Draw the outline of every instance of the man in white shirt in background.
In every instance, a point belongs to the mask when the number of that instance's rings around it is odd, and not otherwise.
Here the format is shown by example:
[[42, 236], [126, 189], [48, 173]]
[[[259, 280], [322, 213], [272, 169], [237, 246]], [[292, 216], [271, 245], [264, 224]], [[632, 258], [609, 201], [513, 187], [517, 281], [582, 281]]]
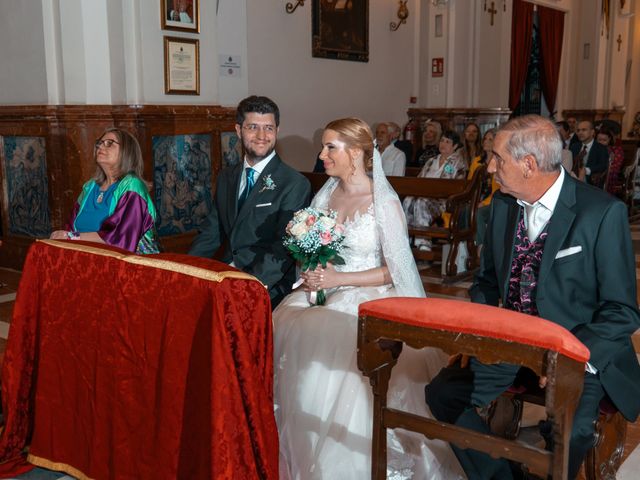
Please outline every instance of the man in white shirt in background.
[[406, 158], [405, 154], [392, 143], [392, 129], [389, 123], [384, 122], [378, 124], [376, 128], [376, 137], [377, 147], [381, 155], [382, 167], [386, 176], [405, 176]]

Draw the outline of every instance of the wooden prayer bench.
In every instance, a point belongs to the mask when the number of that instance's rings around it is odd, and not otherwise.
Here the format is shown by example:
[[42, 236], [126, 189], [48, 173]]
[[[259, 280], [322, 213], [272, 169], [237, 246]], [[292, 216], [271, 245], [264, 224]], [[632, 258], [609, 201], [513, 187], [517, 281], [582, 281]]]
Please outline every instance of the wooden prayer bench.
[[[438, 438], [464, 449], [470, 448], [487, 453], [495, 458], [500, 457], [525, 464], [529, 471], [544, 478], [566, 479], [568, 474], [569, 440], [575, 411], [582, 391], [585, 363], [589, 357], [589, 350], [568, 331], [562, 327], [546, 320], [495, 307], [443, 299], [389, 298], [362, 303], [359, 308], [357, 355], [358, 368], [370, 379], [374, 395], [372, 449], [372, 479], [378, 480], [386, 478], [387, 451], [386, 446], [386, 428], [398, 428], [421, 433], [430, 438]], [[484, 434], [464, 428], [387, 407], [387, 392], [392, 370], [403, 348], [403, 343], [412, 348], [437, 347], [450, 354], [462, 353], [476, 358], [485, 363], [504, 362], [528, 367], [538, 375], [544, 375], [549, 379], [544, 392], [546, 412], [551, 423], [554, 442], [553, 450], [549, 451], [521, 442]]]
[[[447, 284], [472, 276], [478, 262], [477, 248], [475, 244], [475, 239], [477, 224], [477, 212], [482, 186], [486, 173], [486, 166], [477, 167], [471, 180], [466, 182], [463, 190], [446, 196], [445, 212], [449, 214], [449, 221], [440, 226], [435, 223], [428, 227], [408, 226], [409, 235], [415, 238], [426, 238], [432, 241], [431, 251], [422, 251], [415, 247], [412, 249], [415, 260], [439, 260], [445, 263], [445, 273], [443, 277], [443, 283]], [[456, 261], [460, 245], [465, 242], [468, 254], [466, 261], [466, 271], [461, 273], [457, 271]], [[445, 244], [450, 246], [445, 260], [443, 248]], [[419, 196], [433, 198], [430, 191], [426, 196], [424, 192]], [[437, 179], [441, 182], [451, 182], [455, 180]]]
[[[446, 211], [452, 215], [448, 226], [416, 227], [409, 226], [409, 236], [429, 238], [435, 240], [432, 251], [428, 252], [412, 249], [415, 260], [439, 260], [446, 263], [443, 282], [450, 283], [471, 275], [477, 263], [477, 252], [474, 241], [476, 228], [476, 215], [482, 182], [487, 168], [477, 168], [471, 181], [459, 180], [407, 177], [386, 177], [402, 201], [407, 196], [430, 198], [446, 200], [447, 204]], [[469, 255], [467, 262], [467, 272], [459, 276], [456, 266], [456, 258], [461, 242], [466, 242]], [[302, 172], [310, 181], [314, 194], [318, 191], [328, 178], [326, 174]], [[450, 244], [448, 256], [444, 259], [442, 253], [444, 244]]]

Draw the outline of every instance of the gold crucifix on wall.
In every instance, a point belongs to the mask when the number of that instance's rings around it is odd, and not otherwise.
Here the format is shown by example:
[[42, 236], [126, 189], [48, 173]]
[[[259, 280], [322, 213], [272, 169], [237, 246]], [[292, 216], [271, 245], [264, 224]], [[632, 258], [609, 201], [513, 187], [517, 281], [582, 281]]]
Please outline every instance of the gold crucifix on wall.
[[497, 12], [497, 10], [495, 7], [495, 3], [493, 0], [491, 3], [491, 7], [486, 11], [490, 14], [491, 17], [490, 24], [492, 27], [494, 24], [494, 17]]

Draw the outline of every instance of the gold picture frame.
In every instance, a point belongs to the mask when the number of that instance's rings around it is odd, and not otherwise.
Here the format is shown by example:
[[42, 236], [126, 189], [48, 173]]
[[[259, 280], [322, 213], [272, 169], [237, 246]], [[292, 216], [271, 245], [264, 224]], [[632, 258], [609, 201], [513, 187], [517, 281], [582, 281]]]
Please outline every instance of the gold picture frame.
[[199, 22], [199, 0], [160, 0], [161, 26], [162, 30], [171, 30], [195, 33], [199, 33], [200, 29]]
[[165, 94], [196, 95], [200, 94], [199, 40], [186, 38], [174, 37], [164, 37], [164, 52], [165, 60], [164, 64], [165, 90]]

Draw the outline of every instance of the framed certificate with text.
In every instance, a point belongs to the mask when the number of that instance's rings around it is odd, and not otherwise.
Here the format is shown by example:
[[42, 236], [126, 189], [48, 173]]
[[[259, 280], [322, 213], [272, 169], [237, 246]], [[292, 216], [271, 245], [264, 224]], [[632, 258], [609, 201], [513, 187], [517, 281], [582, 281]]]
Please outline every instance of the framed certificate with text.
[[164, 48], [165, 62], [164, 66], [165, 78], [165, 94], [199, 95], [200, 84], [199, 79], [199, 40], [195, 39], [172, 37], [164, 37]]

